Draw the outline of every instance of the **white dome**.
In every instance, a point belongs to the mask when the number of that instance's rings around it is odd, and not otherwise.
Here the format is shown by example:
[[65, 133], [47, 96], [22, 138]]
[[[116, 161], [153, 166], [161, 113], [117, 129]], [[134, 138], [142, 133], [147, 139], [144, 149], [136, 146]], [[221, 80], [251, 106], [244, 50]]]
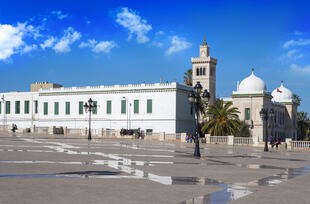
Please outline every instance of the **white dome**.
[[254, 75], [254, 70], [252, 70], [252, 74], [250, 76], [246, 78], [241, 82], [237, 91], [241, 93], [253, 93], [262, 92], [266, 91], [266, 86], [263, 80], [260, 78]]
[[280, 87], [275, 89], [272, 93], [273, 98], [272, 100], [276, 102], [287, 102], [287, 101], [291, 102], [293, 98], [293, 94], [290, 90], [283, 86], [283, 82], [281, 82], [281, 86]]

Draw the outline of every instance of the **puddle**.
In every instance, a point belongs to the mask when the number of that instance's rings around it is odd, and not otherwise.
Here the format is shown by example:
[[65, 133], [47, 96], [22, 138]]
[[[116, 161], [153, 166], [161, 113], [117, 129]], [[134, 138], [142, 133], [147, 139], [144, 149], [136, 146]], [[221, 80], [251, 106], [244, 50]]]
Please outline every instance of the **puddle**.
[[[251, 190], [251, 187], [256, 186], [274, 186], [287, 181], [298, 176], [302, 175], [309, 174], [310, 169], [310, 165], [304, 167], [293, 169], [287, 169], [284, 172], [260, 179], [252, 181], [247, 183], [225, 184], [219, 181], [213, 180], [208, 180], [204, 178], [190, 178], [192, 177], [186, 178], [176, 179], [177, 182], [174, 184], [183, 184], [198, 185], [196, 184], [212, 185], [223, 188], [223, 190], [218, 191], [205, 195], [196, 197], [179, 203], [180, 204], [222, 204], [227, 203], [233, 200], [236, 200], [240, 198], [248, 195], [254, 192], [254, 190]], [[200, 182], [204, 180], [208, 182]], [[174, 183], [172, 178], [172, 184]]]

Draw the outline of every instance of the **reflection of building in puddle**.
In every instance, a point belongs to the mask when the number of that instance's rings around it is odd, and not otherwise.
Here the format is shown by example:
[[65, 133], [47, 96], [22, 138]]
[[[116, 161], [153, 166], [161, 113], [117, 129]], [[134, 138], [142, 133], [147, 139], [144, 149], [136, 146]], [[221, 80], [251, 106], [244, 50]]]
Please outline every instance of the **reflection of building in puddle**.
[[226, 191], [231, 193], [230, 197], [231, 195], [231, 200], [236, 200], [240, 198], [248, 195], [252, 193], [252, 191], [250, 191], [247, 187], [236, 185], [228, 185], [227, 189], [228, 190]]

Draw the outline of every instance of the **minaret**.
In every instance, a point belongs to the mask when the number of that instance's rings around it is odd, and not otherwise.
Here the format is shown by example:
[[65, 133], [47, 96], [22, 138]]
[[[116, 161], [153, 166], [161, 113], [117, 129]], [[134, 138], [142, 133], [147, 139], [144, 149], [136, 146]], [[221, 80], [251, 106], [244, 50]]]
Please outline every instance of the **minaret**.
[[201, 84], [203, 88], [203, 90], [206, 89], [210, 92], [211, 97], [210, 98], [209, 105], [213, 105], [216, 99], [216, 69], [217, 59], [211, 57], [209, 52], [210, 48], [207, 44], [204, 36], [204, 40], [200, 48], [200, 57], [195, 58], [193, 57], [191, 58], [192, 66], [192, 75], [193, 85], [194, 87], [198, 80]]

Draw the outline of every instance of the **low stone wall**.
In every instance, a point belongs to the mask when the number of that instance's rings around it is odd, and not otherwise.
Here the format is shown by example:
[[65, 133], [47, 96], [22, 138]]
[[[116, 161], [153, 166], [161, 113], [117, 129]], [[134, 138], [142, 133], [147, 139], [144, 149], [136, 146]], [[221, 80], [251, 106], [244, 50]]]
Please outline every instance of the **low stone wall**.
[[[83, 137], [88, 135], [88, 128], [76, 128], [58, 127], [54, 126], [50, 127], [38, 127], [34, 125], [30, 128], [22, 129], [17, 129], [16, 132], [21, 133], [28, 133], [42, 135], [59, 135], [59, 136], [63, 135], [64, 137], [69, 136], [77, 136], [75, 137], [83, 136]], [[147, 133], [141, 137], [145, 140], [168, 141], [175, 142], [186, 142], [186, 133], [169, 133], [161, 132], [159, 133]], [[92, 129], [91, 132], [92, 136], [106, 138], [112, 138], [133, 139], [138, 138], [134, 135], [120, 135], [120, 130], [108, 129], [100, 128], [98, 129]], [[0, 125], [0, 131], [3, 129], [4, 132], [10, 132], [11, 128], [9, 126], [1, 127]]]

